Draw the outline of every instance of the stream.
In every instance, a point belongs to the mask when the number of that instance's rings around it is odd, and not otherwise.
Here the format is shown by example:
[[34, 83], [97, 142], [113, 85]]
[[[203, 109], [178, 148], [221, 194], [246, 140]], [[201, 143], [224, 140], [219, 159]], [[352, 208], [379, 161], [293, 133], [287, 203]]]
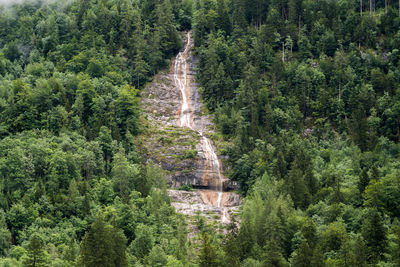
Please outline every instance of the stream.
[[192, 101], [190, 97], [191, 93], [191, 87], [192, 79], [188, 73], [190, 73], [188, 61], [192, 44], [191, 32], [188, 32], [185, 47], [177, 56], [174, 63], [174, 71], [173, 76], [176, 87], [179, 88], [181, 95], [181, 108], [180, 106], [178, 125], [181, 127], [186, 127], [199, 133], [201, 137], [201, 148], [204, 155], [205, 162], [204, 163], [205, 169], [203, 177], [203, 181], [206, 181], [208, 185], [208, 189], [199, 189], [203, 202], [207, 204], [221, 209], [221, 221], [225, 223], [229, 222], [229, 214], [225, 205], [227, 197], [224, 191], [224, 183], [226, 179], [223, 176], [221, 172], [221, 165], [211, 141], [194, 123], [194, 111], [192, 107]]

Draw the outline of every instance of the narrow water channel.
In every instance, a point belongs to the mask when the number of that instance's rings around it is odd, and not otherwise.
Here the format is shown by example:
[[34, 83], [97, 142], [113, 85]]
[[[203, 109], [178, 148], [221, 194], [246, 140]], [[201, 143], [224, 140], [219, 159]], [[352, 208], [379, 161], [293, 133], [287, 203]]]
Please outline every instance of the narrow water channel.
[[[200, 190], [201, 195], [204, 203], [212, 205], [221, 209], [222, 213], [221, 219], [223, 223], [227, 222], [229, 220], [229, 216], [224, 204], [224, 181], [225, 179], [221, 173], [221, 165], [210, 139], [200, 131], [198, 131], [201, 137], [201, 148], [204, 154], [205, 163], [204, 164], [205, 168], [203, 177], [203, 181], [206, 181], [208, 185], [208, 189]], [[188, 61], [190, 49], [192, 45], [191, 32], [187, 32], [185, 49], [177, 55], [174, 65], [174, 79], [176, 87], [179, 88], [181, 95], [181, 105], [178, 124], [182, 127], [187, 127], [193, 130], [197, 129], [194, 124], [194, 113], [193, 106], [191, 102], [191, 83], [192, 79], [187, 75], [190, 73]]]

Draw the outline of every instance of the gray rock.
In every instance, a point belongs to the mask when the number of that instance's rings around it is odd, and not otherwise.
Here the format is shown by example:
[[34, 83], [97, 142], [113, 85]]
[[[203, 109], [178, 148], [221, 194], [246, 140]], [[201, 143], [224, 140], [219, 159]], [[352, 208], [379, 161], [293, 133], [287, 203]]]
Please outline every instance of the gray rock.
[[[203, 115], [204, 107], [198, 89], [198, 85], [194, 82], [195, 68], [198, 58], [190, 57], [187, 61], [190, 66], [186, 76], [190, 83], [190, 87], [184, 87], [189, 93], [190, 115], [192, 120], [191, 125], [192, 129], [179, 127], [181, 103], [182, 98], [180, 89], [176, 86], [173, 67], [175, 63], [173, 60], [169, 73], [161, 73], [155, 76], [153, 80], [141, 93], [141, 106], [148, 123], [146, 131], [138, 140], [138, 146], [142, 155], [160, 165], [162, 169], [166, 170], [168, 183], [173, 188], [178, 188], [184, 185], [190, 185], [199, 190], [192, 192], [176, 190], [168, 190], [174, 205], [177, 211], [187, 215], [194, 215], [199, 212], [211, 218], [216, 218], [224, 223], [229, 222], [229, 217], [237, 210], [241, 200], [239, 195], [230, 192], [220, 193], [209, 189], [217, 189], [213, 180], [206, 177], [216, 177], [215, 171], [205, 164], [211, 160], [205, 156], [210, 155], [209, 151], [203, 151], [204, 144], [201, 135], [208, 136], [213, 130], [210, 116]], [[225, 191], [237, 190], [239, 187], [237, 183], [224, 178], [223, 187]], [[219, 156], [220, 159], [226, 159], [226, 156]], [[213, 166], [217, 166], [214, 159]], [[209, 150], [211, 146], [205, 146]]]

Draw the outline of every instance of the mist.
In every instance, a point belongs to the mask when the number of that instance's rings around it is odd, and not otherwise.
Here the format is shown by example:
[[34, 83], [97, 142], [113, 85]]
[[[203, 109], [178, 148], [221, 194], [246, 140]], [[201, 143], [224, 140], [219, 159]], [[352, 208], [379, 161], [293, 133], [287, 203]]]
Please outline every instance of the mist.
[[69, 0], [33, 0], [0, 0], [0, 5], [6, 6], [15, 5], [13, 4], [30, 3], [34, 3], [38, 2], [42, 4], [47, 4], [56, 2], [60, 2], [61, 4], [65, 4], [65, 2], [72, 2]]
[[0, 0], [0, 4], [5, 5], [6, 5], [19, 4], [25, 2], [36, 2], [41, 0], [34, 1], [36, 0]]

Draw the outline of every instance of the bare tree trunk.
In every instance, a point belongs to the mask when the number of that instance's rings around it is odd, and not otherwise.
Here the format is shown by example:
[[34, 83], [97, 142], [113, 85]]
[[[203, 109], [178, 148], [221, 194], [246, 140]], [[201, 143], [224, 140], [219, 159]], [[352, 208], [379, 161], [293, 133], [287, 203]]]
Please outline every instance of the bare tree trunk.
[[[362, 0], [360, 0], [360, 16], [362, 16], [363, 4]], [[399, 1], [400, 1], [400, 0], [399, 0]]]
[[372, 14], [372, 10], [373, 6], [372, 1], [374, 0], [369, 0], [370, 10], [370, 14]]
[[298, 36], [300, 40], [301, 34], [301, 15], [299, 15], [298, 20]]
[[284, 42], [282, 42], [282, 61], [284, 64], [285, 60], [285, 49]]
[[387, 1], [389, 0], [385, 0], [385, 14], [387, 14], [388, 10], [388, 5]]

